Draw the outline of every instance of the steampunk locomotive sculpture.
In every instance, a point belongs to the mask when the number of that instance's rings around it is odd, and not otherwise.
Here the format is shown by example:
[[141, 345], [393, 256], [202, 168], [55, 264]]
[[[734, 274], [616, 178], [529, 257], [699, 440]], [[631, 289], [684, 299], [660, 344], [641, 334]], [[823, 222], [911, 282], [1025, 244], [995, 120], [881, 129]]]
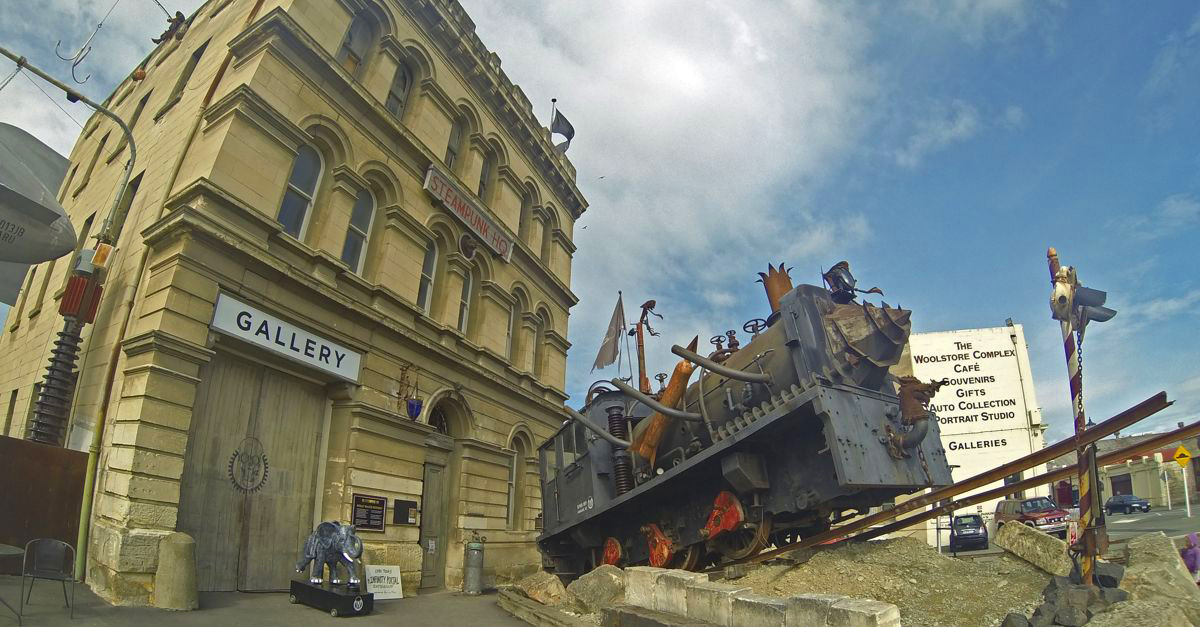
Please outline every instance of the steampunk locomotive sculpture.
[[[793, 541], [828, 529], [832, 523], [926, 487], [948, 485], [952, 481], [936, 420], [927, 405], [939, 385], [892, 377], [888, 368], [898, 362], [910, 334], [909, 310], [856, 302], [856, 293], [881, 293], [876, 289], [859, 291], [845, 261], [824, 274], [825, 286], [793, 285], [782, 264], [761, 275], [772, 310], [768, 318], [751, 320], [742, 329], [754, 337], [743, 347], [732, 330], [712, 340], [718, 349], [707, 357], [696, 354], [695, 345], [671, 348], [681, 359], [665, 388], [651, 395], [644, 376], [638, 389], [618, 380], [594, 383], [584, 407], [539, 449], [544, 529], [538, 541], [547, 569], [569, 580], [600, 564], [638, 564], [691, 569], [747, 557], [771, 545]], [[687, 383], [697, 369], [698, 381]]]

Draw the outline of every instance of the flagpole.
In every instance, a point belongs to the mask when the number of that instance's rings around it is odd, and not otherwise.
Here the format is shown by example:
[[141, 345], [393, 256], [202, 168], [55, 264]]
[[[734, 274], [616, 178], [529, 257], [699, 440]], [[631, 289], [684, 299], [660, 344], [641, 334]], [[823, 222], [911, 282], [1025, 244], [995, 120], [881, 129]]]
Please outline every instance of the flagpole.
[[551, 124], [552, 128], [554, 123], [554, 118], [556, 114], [556, 105], [557, 99], [552, 97], [552, 107]]

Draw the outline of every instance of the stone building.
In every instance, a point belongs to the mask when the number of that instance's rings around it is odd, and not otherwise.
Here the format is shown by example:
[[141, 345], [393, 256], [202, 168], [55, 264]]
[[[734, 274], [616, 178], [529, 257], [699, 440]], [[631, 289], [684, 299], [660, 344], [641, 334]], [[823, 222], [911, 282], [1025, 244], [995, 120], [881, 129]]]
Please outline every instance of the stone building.
[[[555, 149], [522, 91], [509, 80], [456, 0], [209, 0], [190, 18], [183, 36], [160, 44], [106, 103], [131, 125], [139, 155], [122, 206], [128, 209], [95, 323], [86, 327], [67, 446], [86, 451], [97, 428], [102, 435], [86, 565], [89, 585], [114, 603], [152, 603], [159, 539], [178, 529], [196, 538], [200, 590], [264, 590], [286, 588], [301, 543], [318, 520], [355, 520], [366, 545], [366, 563], [401, 565], [406, 593], [460, 584], [463, 544], [475, 532], [487, 538], [487, 576], [504, 582], [541, 566], [534, 541], [540, 508], [533, 448], [561, 423], [566, 363], [573, 225], [586, 208], [570, 161]], [[33, 266], [0, 336], [0, 401], [5, 435], [23, 437], [61, 320], [56, 312], [71, 258]], [[111, 120], [93, 115], [77, 141], [60, 196], [86, 246], [104, 220], [129, 149]]]

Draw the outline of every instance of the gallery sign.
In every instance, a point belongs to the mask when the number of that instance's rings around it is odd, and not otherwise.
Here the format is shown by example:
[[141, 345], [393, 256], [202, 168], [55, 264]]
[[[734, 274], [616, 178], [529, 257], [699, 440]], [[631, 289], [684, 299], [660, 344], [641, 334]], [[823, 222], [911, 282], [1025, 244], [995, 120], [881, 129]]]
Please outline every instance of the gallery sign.
[[348, 381], [357, 383], [359, 377], [361, 354], [337, 343], [310, 332], [287, 321], [242, 302], [222, 292], [218, 298], [211, 327], [215, 330], [258, 346], [296, 362], [312, 367]]
[[510, 260], [515, 241], [471, 198], [447, 177], [431, 165], [427, 171], [422, 188], [454, 215], [488, 247], [506, 262]]

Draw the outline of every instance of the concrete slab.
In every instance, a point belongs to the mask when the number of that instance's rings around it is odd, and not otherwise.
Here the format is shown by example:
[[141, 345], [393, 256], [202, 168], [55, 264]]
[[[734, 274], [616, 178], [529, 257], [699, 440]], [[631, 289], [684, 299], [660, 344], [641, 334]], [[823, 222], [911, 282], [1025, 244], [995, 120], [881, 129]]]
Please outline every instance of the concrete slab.
[[601, 626], [606, 627], [713, 627], [711, 623], [669, 613], [651, 610], [626, 604], [621, 604], [604, 608], [601, 613]]
[[682, 616], [687, 615], [687, 585], [709, 581], [709, 575], [702, 573], [698, 573], [680, 570], [671, 570], [661, 574], [658, 580], [658, 584], [654, 591], [654, 609], [658, 611], [667, 612]]
[[[72, 621], [63, 605], [61, 586], [43, 581], [37, 584], [32, 595], [32, 606], [26, 606], [25, 624], [43, 627], [181, 627], [223, 625], [251, 625], [255, 627], [295, 627], [299, 625], [324, 625], [345, 627], [349, 620], [356, 627], [370, 625], [444, 627], [459, 625], [521, 627], [527, 625], [498, 607], [496, 593], [468, 597], [454, 592], [431, 593], [397, 600], [376, 601], [374, 614], [348, 619], [334, 618], [313, 608], [289, 604], [286, 593], [201, 593], [198, 611], [181, 612], [145, 607], [121, 607], [109, 605], [80, 583], [76, 588], [76, 609]], [[0, 576], [0, 596], [16, 608], [19, 594], [20, 577]], [[16, 624], [16, 619], [0, 606], [0, 625]]]
[[655, 590], [658, 585], [659, 578], [669, 570], [645, 566], [626, 567], [626, 585], [625, 600], [627, 604], [648, 609], [655, 609]]
[[734, 596], [748, 592], [749, 588], [713, 582], [697, 582], [688, 586], [686, 591], [687, 613], [689, 617], [728, 627], [733, 627], [732, 616], [732, 607]]

